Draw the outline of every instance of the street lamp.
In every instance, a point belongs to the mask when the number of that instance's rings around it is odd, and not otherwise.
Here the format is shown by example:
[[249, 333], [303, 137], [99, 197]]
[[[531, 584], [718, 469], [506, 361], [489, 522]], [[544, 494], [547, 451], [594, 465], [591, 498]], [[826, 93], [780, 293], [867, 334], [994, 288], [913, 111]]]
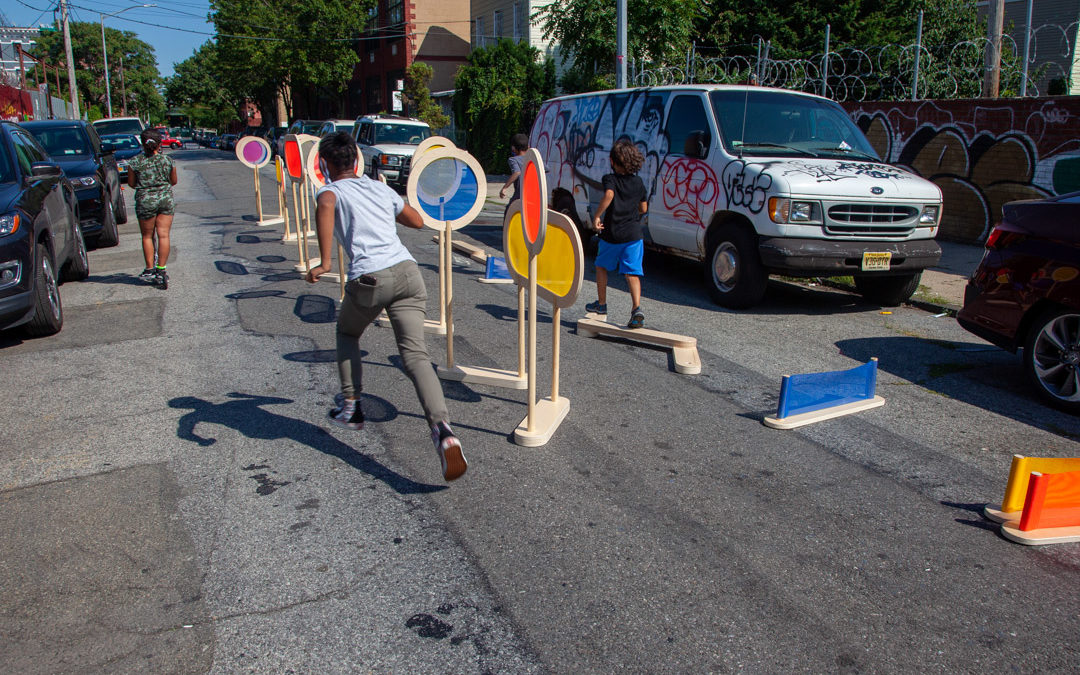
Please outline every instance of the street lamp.
[[141, 5], [136, 5], [128, 7], [113, 13], [100, 13], [101, 31], [106, 89], [107, 116], [112, 118], [110, 81], [107, 54], [107, 49], [105, 36], [104, 21], [105, 18], [115, 16], [131, 9], [156, 7], [156, 4], [145, 4]]

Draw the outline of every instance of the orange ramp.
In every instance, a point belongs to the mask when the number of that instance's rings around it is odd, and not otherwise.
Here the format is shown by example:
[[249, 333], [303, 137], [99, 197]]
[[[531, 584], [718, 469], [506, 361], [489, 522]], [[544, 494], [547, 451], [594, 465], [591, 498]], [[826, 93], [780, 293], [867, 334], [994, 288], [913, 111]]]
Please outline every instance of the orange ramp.
[[1023, 509], [1028, 491], [1029, 477], [1033, 471], [1045, 474], [1052, 474], [1075, 471], [1080, 471], [1080, 458], [1050, 458], [1030, 457], [1014, 454], [1012, 460], [1004, 498], [1000, 506], [986, 505], [983, 512], [985, 517], [995, 522], [1001, 523], [1011, 520], [1018, 520]]
[[1080, 470], [1049, 474], [1033, 472], [1029, 476], [1027, 493], [1020, 518], [1003, 523], [1001, 529], [1002, 535], [1015, 542], [1030, 545], [1039, 545], [1080, 541]]

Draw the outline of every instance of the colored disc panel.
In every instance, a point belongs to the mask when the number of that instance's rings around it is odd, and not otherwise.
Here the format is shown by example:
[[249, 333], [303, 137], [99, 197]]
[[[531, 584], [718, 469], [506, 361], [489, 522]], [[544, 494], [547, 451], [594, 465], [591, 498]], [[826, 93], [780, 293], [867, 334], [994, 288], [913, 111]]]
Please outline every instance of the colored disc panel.
[[299, 140], [297, 135], [290, 134], [285, 136], [283, 146], [283, 150], [286, 172], [290, 179], [294, 182], [299, 182], [303, 180], [303, 158], [301, 152]]
[[[538, 294], [554, 306], [564, 308], [572, 306], [576, 301], [583, 278], [584, 262], [583, 249], [577, 228], [567, 216], [558, 212], [549, 212], [544, 247], [537, 256], [537, 280]], [[530, 251], [524, 237], [523, 217], [519, 201], [511, 205], [504, 222], [504, 254], [508, 271], [518, 285], [528, 284], [528, 275]]]
[[443, 148], [457, 148], [453, 141], [445, 137], [439, 136], [433, 136], [426, 139], [419, 144], [414, 151], [411, 162], [415, 163], [417, 159], [430, 150], [435, 150]]
[[269, 163], [272, 157], [270, 146], [264, 139], [256, 136], [246, 136], [237, 142], [235, 148], [235, 153], [238, 159], [249, 168], [258, 169]]
[[478, 162], [469, 153], [453, 147], [430, 148], [418, 159], [414, 158], [407, 186], [407, 194], [411, 205], [419, 211], [426, 226], [442, 231], [449, 224], [452, 229], [458, 229], [470, 223], [481, 210], [487, 195], [486, 177]]
[[524, 238], [532, 255], [538, 255], [543, 246], [548, 214], [548, 202], [546, 180], [543, 161], [538, 151], [531, 147], [523, 156], [525, 161], [521, 179], [521, 194], [520, 198]]

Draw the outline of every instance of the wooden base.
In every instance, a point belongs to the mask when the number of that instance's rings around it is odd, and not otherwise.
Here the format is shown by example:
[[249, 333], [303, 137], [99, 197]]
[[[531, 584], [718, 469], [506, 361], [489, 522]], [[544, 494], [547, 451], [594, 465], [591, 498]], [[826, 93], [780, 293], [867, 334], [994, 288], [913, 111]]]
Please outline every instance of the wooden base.
[[585, 318], [577, 320], [577, 333], [585, 337], [594, 337], [601, 335], [666, 347], [672, 349], [676, 373], [685, 374], [699, 374], [702, 370], [696, 343], [696, 338], [668, 333], [645, 328], [631, 329], [609, 323], [600, 317], [606, 317], [606, 315], [587, 313]]
[[[474, 245], [458, 240], [451, 239], [451, 248], [455, 251], [464, 255], [480, 263], [486, 263], [488, 255], [484, 250]], [[432, 241], [438, 242], [440, 239], [440, 234], [435, 234]]]
[[442, 379], [521, 390], [527, 389], [528, 384], [526, 375], [519, 376], [515, 371], [502, 370], [484, 367], [455, 365], [453, 368], [437, 367], [437, 374]]
[[[295, 242], [299, 236], [295, 233], [291, 232], [282, 236], [282, 241], [291, 242]], [[310, 229], [307, 233], [308, 238], [317, 237], [317, 233]]]
[[497, 278], [493, 279], [483, 278], [478, 278], [477, 281], [481, 283], [490, 284], [510, 284], [514, 283], [514, 279], [505, 279]]
[[1014, 520], [1018, 521], [1022, 512], [1008, 512], [1000, 510], [1000, 505], [994, 506], [987, 504], [983, 510], [983, 516], [990, 521], [998, 523]]
[[284, 223], [284, 218], [280, 217], [273, 217], [264, 219], [257, 222], [256, 225], [261, 226], [268, 226], [280, 224]]
[[876, 394], [873, 398], [800, 414], [792, 415], [782, 418], [771, 416], [764, 418], [763, 422], [767, 426], [778, 429], [790, 429], [817, 422], [877, 407], [884, 406], [885, 400]]
[[340, 283], [341, 277], [338, 272], [327, 272], [319, 276], [319, 281], [328, 281], [336, 283]]
[[1080, 526], [1035, 529], [1026, 531], [1019, 530], [1019, 520], [1011, 520], [1001, 524], [1001, 534], [1006, 538], [1017, 543], [1028, 545], [1042, 545], [1060, 543], [1067, 543], [1080, 541]]
[[299, 262], [293, 266], [293, 270], [299, 272], [306, 274], [310, 269], [319, 265], [321, 261], [320, 258], [314, 257], [308, 259], [306, 266], [304, 262]]
[[528, 432], [528, 416], [516, 427], [514, 433], [514, 443], [526, 447], [537, 447], [545, 445], [550, 439], [568, 414], [570, 403], [567, 398], [559, 397], [555, 403], [549, 398], [542, 399], [535, 404], [533, 417], [534, 427], [532, 432]]

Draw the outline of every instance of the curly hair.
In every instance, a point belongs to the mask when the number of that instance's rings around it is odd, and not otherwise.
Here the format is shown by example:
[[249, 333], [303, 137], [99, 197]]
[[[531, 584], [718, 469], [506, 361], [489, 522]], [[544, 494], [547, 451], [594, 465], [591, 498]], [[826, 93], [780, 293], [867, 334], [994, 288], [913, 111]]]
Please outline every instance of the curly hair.
[[618, 167], [622, 169], [629, 174], [636, 174], [641, 168], [644, 162], [644, 157], [634, 144], [628, 140], [624, 139], [619, 139], [615, 144], [610, 153], [612, 159]]

